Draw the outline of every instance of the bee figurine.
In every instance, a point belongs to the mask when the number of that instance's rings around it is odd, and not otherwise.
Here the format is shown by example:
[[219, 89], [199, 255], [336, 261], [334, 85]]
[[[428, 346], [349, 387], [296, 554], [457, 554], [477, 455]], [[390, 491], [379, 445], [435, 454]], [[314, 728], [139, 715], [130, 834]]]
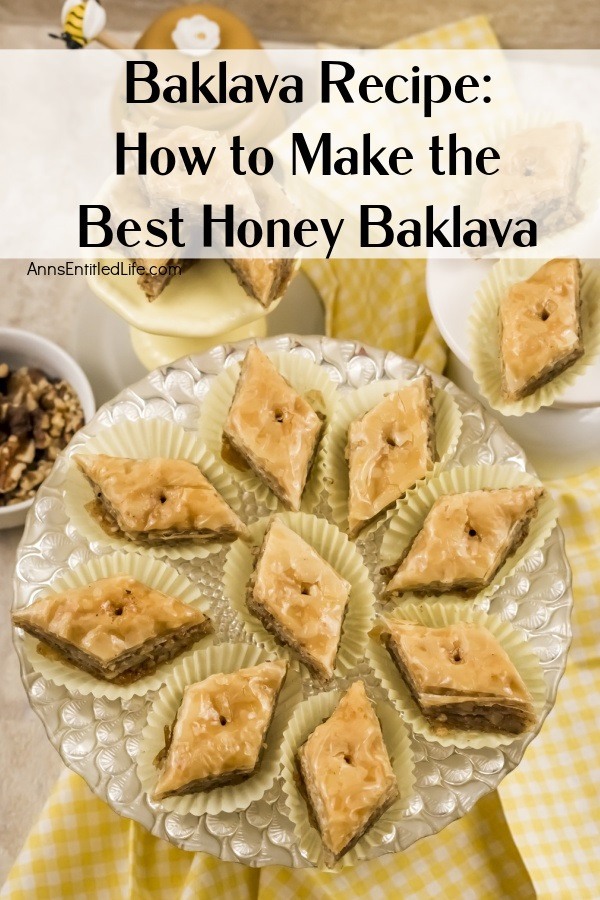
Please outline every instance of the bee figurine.
[[101, 34], [106, 24], [106, 12], [97, 0], [65, 0], [61, 13], [61, 20], [63, 31], [60, 35], [50, 34], [51, 37], [63, 40], [69, 49], [81, 49]]

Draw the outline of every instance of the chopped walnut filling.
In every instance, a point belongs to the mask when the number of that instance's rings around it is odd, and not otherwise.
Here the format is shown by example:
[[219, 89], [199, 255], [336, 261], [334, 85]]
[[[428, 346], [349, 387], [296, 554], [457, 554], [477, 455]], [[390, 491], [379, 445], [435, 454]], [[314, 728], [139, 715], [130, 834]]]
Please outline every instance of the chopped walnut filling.
[[66, 381], [52, 378], [39, 369], [24, 367], [12, 371], [6, 363], [0, 363], [0, 506], [9, 506], [30, 499], [49, 473], [57, 456], [83, 424], [83, 413], [78, 396]]

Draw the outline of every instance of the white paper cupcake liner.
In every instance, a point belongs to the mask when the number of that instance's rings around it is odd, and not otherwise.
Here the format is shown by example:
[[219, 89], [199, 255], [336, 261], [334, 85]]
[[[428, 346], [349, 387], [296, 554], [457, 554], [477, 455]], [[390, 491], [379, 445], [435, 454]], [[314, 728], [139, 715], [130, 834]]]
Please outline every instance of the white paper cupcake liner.
[[[41, 592], [35, 599], [53, 592], [62, 592], [72, 588], [84, 587], [102, 578], [120, 575], [130, 576], [150, 587], [191, 605], [210, 617], [210, 602], [202, 597], [199, 588], [169, 565], [159, 560], [138, 554], [118, 552], [96, 557], [72, 570], [63, 571], [51, 583], [48, 591]], [[49, 681], [66, 687], [69, 691], [114, 700], [119, 698], [125, 700], [135, 696], [145, 696], [148, 692], [157, 690], [180, 660], [181, 656], [160, 666], [154, 674], [146, 676], [131, 684], [121, 685], [99, 679], [57, 659], [40, 654], [37, 649], [39, 640], [25, 633], [23, 638], [26, 656], [33, 669]], [[195, 654], [212, 635], [207, 635], [185, 654]]]
[[[319, 449], [303, 494], [301, 508], [310, 511], [315, 507], [323, 490], [323, 446], [334, 410], [337, 388], [325, 369], [297, 353], [276, 352], [267, 354], [283, 377], [303, 396], [307, 399], [316, 411], [325, 415], [326, 422]], [[202, 441], [221, 463], [231, 478], [238, 482], [243, 489], [253, 494], [257, 503], [269, 510], [284, 509], [283, 505], [262, 480], [250, 470], [241, 471], [225, 462], [221, 456], [223, 429], [234, 395], [240, 372], [240, 364], [234, 363], [223, 370], [214, 380], [201, 408], [199, 429]]]
[[[324, 474], [326, 487], [334, 521], [344, 531], [348, 531], [348, 509], [349, 475], [348, 462], [345, 455], [349, 427], [352, 422], [362, 417], [386, 396], [402, 388], [407, 381], [377, 381], [342, 396], [334, 414], [324, 447]], [[433, 403], [435, 414], [435, 436], [438, 459], [431, 471], [419, 483], [437, 475], [447, 464], [455, 452], [462, 426], [462, 418], [456, 402], [447, 391], [436, 388]], [[360, 537], [364, 538], [371, 530], [379, 525], [387, 512], [383, 511], [361, 531]]]
[[581, 294], [582, 298], [582, 326], [584, 353], [574, 364], [530, 395], [520, 400], [507, 400], [502, 393], [502, 376], [499, 321], [499, 304], [513, 284], [527, 279], [548, 260], [542, 259], [502, 259], [494, 265], [478, 289], [468, 323], [471, 365], [474, 377], [483, 395], [494, 409], [505, 415], [518, 416], [537, 411], [540, 407], [549, 406], [565, 392], [595, 359], [600, 351], [600, 271], [584, 264], [582, 268]]
[[[104, 430], [78, 446], [73, 452], [82, 455], [104, 454], [139, 459], [158, 457], [187, 460], [197, 466], [235, 512], [243, 518], [240, 494], [235, 484], [220, 463], [200, 441], [196, 433], [189, 432], [166, 420], [156, 418], [124, 421]], [[222, 549], [223, 543], [214, 542], [200, 543], [190, 539], [153, 546], [133, 541], [121, 535], [108, 535], [85, 508], [95, 498], [93, 489], [74, 461], [71, 462], [64, 486], [66, 511], [72, 525], [79, 534], [88, 541], [94, 551], [101, 552], [104, 547], [133, 552], [142, 552], [153, 557], [191, 560], [205, 557]]]
[[[287, 807], [301, 851], [309, 861], [320, 868], [325, 869], [323, 858], [323, 845], [319, 834], [309, 821], [306, 802], [299, 789], [296, 774], [296, 753], [315, 728], [332, 714], [344, 692], [340, 691], [331, 691], [312, 696], [297, 707], [283, 738], [283, 790]], [[345, 854], [332, 869], [325, 870], [335, 872], [376, 855], [374, 851], [384, 845], [394, 827], [402, 818], [407, 800], [414, 788], [414, 764], [407, 730], [393, 706], [386, 701], [379, 701], [375, 705], [385, 743], [399, 787], [399, 797], [382, 815], [349, 852]]]
[[[351, 673], [364, 656], [365, 648], [374, 613], [374, 601], [373, 588], [367, 569], [357, 548], [336, 526], [311, 514], [286, 512], [276, 515], [280, 520], [298, 534], [320, 554], [351, 586], [351, 590], [336, 662], [335, 675]], [[238, 540], [229, 550], [224, 568], [223, 579], [223, 592], [248, 635], [256, 642], [292, 660], [298, 659], [293, 650], [278, 644], [258, 619], [251, 614], [246, 604], [247, 586], [255, 567], [255, 556], [250, 546]], [[260, 545], [272, 518], [262, 518], [250, 527], [251, 541], [257, 549]]]
[[[546, 688], [542, 670], [538, 657], [528, 643], [524, 634], [497, 615], [490, 614], [465, 604], [463, 599], [447, 599], [443, 602], [423, 601], [419, 603], [403, 603], [393, 611], [383, 616], [388, 619], [398, 618], [436, 628], [463, 621], [486, 627], [497, 639], [515, 666], [532, 697], [535, 712], [538, 719], [542, 712], [546, 697]], [[454, 746], [461, 749], [505, 746], [522, 737], [522, 735], [498, 734], [452, 728], [438, 730], [431, 725], [421, 712], [387, 650], [375, 636], [371, 636], [367, 650], [367, 657], [376, 675], [407, 723], [419, 734], [446, 747]]]
[[[524, 485], [542, 486], [537, 478], [512, 466], [480, 466], [458, 467], [446, 470], [438, 476], [413, 490], [399, 503], [390, 519], [381, 545], [380, 558], [383, 567], [392, 565], [398, 561], [421, 528], [428, 513], [436, 500], [443, 495], [486, 489], [509, 488]], [[537, 516], [531, 520], [527, 536], [513, 555], [506, 560], [490, 584], [478, 594], [479, 599], [496, 591], [528, 556], [543, 546], [556, 524], [559, 511], [547, 489], [539, 502]]]
[[236, 643], [205, 647], [202, 652], [185, 657], [172, 671], [167, 682], [158, 694], [149, 713], [147, 723], [143, 730], [137, 764], [137, 773], [143, 789], [148, 795], [148, 801], [152, 806], [182, 815], [216, 815], [246, 808], [254, 801], [259, 800], [272, 785], [280, 772], [283, 734], [294, 709], [301, 699], [301, 682], [297, 671], [292, 667], [288, 668], [286, 679], [279, 695], [274, 715], [267, 736], [266, 748], [257, 772], [239, 784], [219, 787], [207, 792], [154, 800], [152, 796], [158, 782], [159, 772], [153, 761], [165, 746], [165, 728], [170, 728], [175, 720], [186, 687], [218, 673], [231, 673], [274, 658], [273, 654], [250, 644]]

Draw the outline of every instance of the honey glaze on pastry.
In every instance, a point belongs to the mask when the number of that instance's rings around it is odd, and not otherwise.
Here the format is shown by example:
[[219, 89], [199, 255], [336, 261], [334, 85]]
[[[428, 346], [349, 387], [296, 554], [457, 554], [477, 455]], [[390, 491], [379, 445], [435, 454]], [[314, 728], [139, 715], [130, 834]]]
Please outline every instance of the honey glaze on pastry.
[[382, 621], [381, 638], [425, 717], [436, 725], [488, 731], [522, 732], [534, 724], [535, 716], [529, 691], [504, 649], [487, 628], [462, 621], [440, 628], [432, 628], [391, 617]]
[[267, 309], [284, 294], [297, 270], [297, 262], [292, 259], [276, 259], [230, 258], [227, 262], [240, 284], [248, 295], [258, 300]]
[[378, 718], [367, 695], [362, 680], [353, 683], [330, 717], [315, 729], [298, 751], [297, 758], [299, 773], [309, 805], [309, 809], [321, 835], [328, 864], [333, 864], [353, 846], [398, 796], [398, 785], [383, 738]]
[[288, 509], [299, 510], [302, 496], [317, 450], [324, 423], [321, 417], [306, 400], [284, 378], [269, 359], [256, 345], [251, 345], [244, 359], [235, 392], [223, 430], [224, 438], [276, 495]]
[[328, 680], [333, 676], [336, 658], [341, 638], [342, 624], [350, 595], [350, 584], [344, 579], [303, 539], [279, 520], [274, 518], [265, 536], [253, 579], [249, 587], [247, 602], [248, 608], [279, 641], [295, 650], [301, 660], [319, 679]]
[[206, 791], [218, 786], [237, 783], [250, 776], [258, 768], [278, 697], [286, 676], [287, 664], [281, 660], [267, 662], [229, 674], [215, 674], [186, 688], [163, 759], [159, 761], [161, 771], [154, 794], [156, 798]]
[[421, 528], [399, 563], [395, 574], [385, 588], [388, 593], [409, 591], [439, 593], [457, 590], [467, 593], [476, 592], [489, 585], [506, 559], [516, 551], [527, 535], [530, 522], [537, 514], [537, 507], [544, 490], [538, 487], [521, 486], [516, 488], [486, 489], [442, 496], [433, 504]]
[[62, 659], [99, 678], [111, 681], [128, 683], [150, 673], [160, 664], [177, 656], [211, 630], [210, 621], [197, 609], [125, 575], [118, 575], [102, 579], [84, 587], [47, 595], [24, 609], [13, 614], [13, 624], [37, 638], [57, 653]]
[[112, 520], [115, 529], [131, 539], [152, 543], [188, 539], [203, 541], [221, 540], [228, 541], [247, 534], [246, 527], [196, 465], [186, 460], [158, 458], [138, 460], [100, 454], [92, 456], [75, 455], [74, 460], [92, 485], [105, 514], [104, 519]]
[[350, 424], [346, 454], [349, 465], [349, 533], [352, 538], [375, 516], [395, 502], [432, 468], [436, 455], [435, 444], [432, 382], [430, 376], [423, 376], [387, 396], [361, 418]]
[[500, 343], [502, 370], [502, 390], [506, 398], [516, 400], [528, 396], [569, 367], [583, 355], [584, 349], [582, 340], [580, 283], [581, 267], [577, 259], [554, 259], [544, 265], [526, 280], [512, 285], [500, 304]]

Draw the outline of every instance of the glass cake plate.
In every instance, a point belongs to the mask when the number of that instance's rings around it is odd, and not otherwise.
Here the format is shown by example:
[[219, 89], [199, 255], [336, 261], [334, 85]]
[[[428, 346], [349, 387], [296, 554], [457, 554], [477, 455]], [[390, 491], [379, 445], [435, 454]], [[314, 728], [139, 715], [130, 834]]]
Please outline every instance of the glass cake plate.
[[[25, 656], [22, 632], [14, 631], [14, 643], [20, 659], [22, 679], [31, 704], [45, 726], [48, 737], [68, 767], [82, 776], [93, 791], [121, 815], [137, 821], [157, 836], [189, 851], [204, 851], [222, 859], [256, 867], [275, 864], [302, 868], [312, 865], [299, 850], [279, 783], [246, 809], [216, 816], [169, 813], [143, 793], [135, 769], [142, 733], [153, 694], [121, 702], [76, 695], [34, 673]], [[496, 592], [482, 602], [482, 607], [503, 617], [525, 633], [542, 665], [546, 688], [545, 707], [535, 730], [499, 748], [457, 750], [410, 734], [416, 775], [414, 792], [406, 801], [403, 814], [371, 853], [372, 857], [403, 850], [420, 838], [438, 832], [465, 813], [518, 765], [528, 744], [534, 739], [555, 701], [558, 684], [564, 671], [571, 634], [572, 593], [562, 531], [557, 525], [541, 550], [532, 553]], [[247, 342], [218, 347], [206, 354], [184, 359], [153, 372], [105, 405], [69, 446], [38, 493], [19, 547], [15, 578], [15, 607], [19, 608], [38, 595], [60, 570], [70, 569], [107, 550], [104, 545], [88, 545], [68, 522], [62, 490], [70, 456], [92, 435], [120, 420], [161, 417], [194, 431], [201, 405], [214, 377], [227, 365], [243, 357]], [[426, 370], [414, 361], [355, 342], [321, 337], [283, 335], [258, 341], [263, 350], [296, 353], [323, 366], [341, 391], [362, 386], [376, 379], [409, 379]], [[448, 466], [509, 464], [531, 472], [523, 453], [482, 406], [442, 377], [434, 376], [435, 385], [451, 393], [461, 410], [463, 425], [458, 447]], [[212, 618], [218, 640], [243, 640], [242, 626], [237, 624], [222, 595], [221, 578], [227, 548], [205, 560], [172, 563], [212, 598]], [[383, 531], [380, 527], [360, 548], [377, 588], [377, 555]], [[247, 521], [269, 513], [248, 493], [244, 498]], [[356, 671], [376, 694], [384, 695], [366, 661]], [[315, 512], [327, 515], [326, 497]], [[343, 687], [348, 683], [339, 677], [331, 687]]]

